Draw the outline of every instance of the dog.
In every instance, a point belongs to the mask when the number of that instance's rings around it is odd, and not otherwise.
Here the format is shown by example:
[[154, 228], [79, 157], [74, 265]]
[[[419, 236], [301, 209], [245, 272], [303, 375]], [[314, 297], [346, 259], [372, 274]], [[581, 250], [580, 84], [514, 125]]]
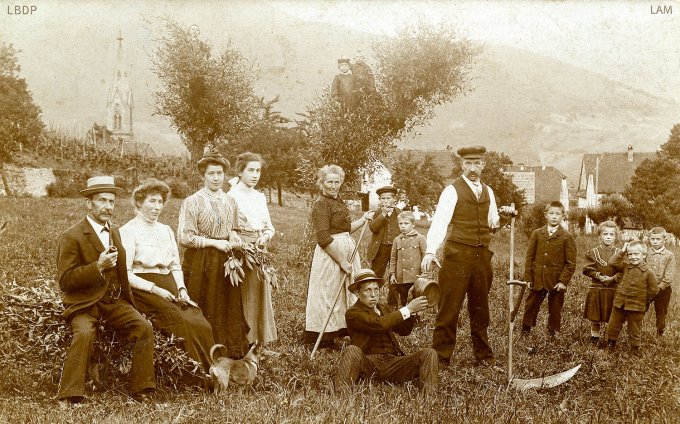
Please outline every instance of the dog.
[[230, 383], [236, 384], [242, 392], [244, 387], [251, 387], [257, 375], [259, 368], [261, 345], [257, 340], [251, 347], [247, 354], [243, 358], [236, 360], [230, 358], [222, 357], [215, 359], [214, 354], [217, 349], [226, 347], [218, 343], [210, 348], [211, 365], [209, 372], [214, 384], [214, 392], [217, 396], [226, 391]]

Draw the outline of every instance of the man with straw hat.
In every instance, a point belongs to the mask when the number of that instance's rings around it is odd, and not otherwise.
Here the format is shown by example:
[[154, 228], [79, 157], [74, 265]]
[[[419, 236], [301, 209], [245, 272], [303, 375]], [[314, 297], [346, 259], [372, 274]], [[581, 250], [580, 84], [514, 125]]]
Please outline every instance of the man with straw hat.
[[[438, 314], [433, 335], [433, 347], [437, 352], [442, 365], [448, 365], [454, 351], [459, 313], [464, 300], [467, 295], [473, 349], [476, 360], [483, 365], [495, 366], [495, 359], [488, 340], [489, 310], [488, 295], [493, 277], [491, 262], [492, 253], [488, 248], [492, 232], [501, 227], [501, 214], [508, 217], [517, 213], [512, 206], [497, 207], [493, 190], [479, 180], [485, 164], [483, 158], [486, 148], [482, 146], [467, 146], [457, 150], [464, 174], [444, 189], [440, 197], [427, 237], [427, 248], [420, 267], [426, 272], [430, 270], [433, 262], [440, 265], [435, 254], [444, 241], [443, 260], [438, 278], [441, 294]], [[450, 235], [446, 238], [449, 225], [451, 228]]]
[[60, 235], [58, 246], [57, 278], [62, 294], [62, 299], [65, 309], [63, 316], [72, 329], [73, 335], [63, 366], [58, 395], [60, 408], [82, 403], [85, 398], [85, 378], [98, 323], [101, 318], [106, 324], [123, 333], [132, 345], [131, 389], [133, 398], [145, 403], [155, 388], [155, 379], [153, 359], [154, 337], [151, 324], [135, 309], [128, 280], [125, 255], [118, 229], [111, 227], [111, 220], [117, 195], [123, 194], [123, 190], [115, 186], [113, 176], [99, 176], [88, 179], [86, 188], [79, 192], [86, 198], [87, 216]]
[[435, 392], [438, 385], [438, 363], [436, 350], [429, 348], [422, 348], [409, 355], [405, 355], [401, 349], [394, 333], [405, 336], [411, 333], [415, 320], [415, 314], [427, 308], [427, 299], [423, 296], [414, 299], [401, 309], [393, 311], [386, 306], [378, 303], [380, 288], [384, 283], [384, 279], [377, 277], [371, 269], [363, 269], [358, 272], [349, 288], [358, 298], [355, 304], [347, 310], [345, 315], [348, 329], [351, 339], [351, 344], [345, 348], [340, 358], [335, 381], [336, 389], [347, 392], [359, 377], [366, 378], [374, 377], [379, 380], [398, 384], [418, 378], [426, 394]]

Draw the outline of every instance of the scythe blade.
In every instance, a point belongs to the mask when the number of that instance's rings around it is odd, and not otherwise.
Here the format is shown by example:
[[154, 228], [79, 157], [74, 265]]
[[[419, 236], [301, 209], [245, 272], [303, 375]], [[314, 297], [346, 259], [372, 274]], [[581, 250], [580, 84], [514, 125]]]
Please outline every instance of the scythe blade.
[[509, 387], [519, 390], [525, 390], [535, 388], [549, 388], [557, 386], [564, 383], [573, 377], [580, 368], [580, 364], [577, 366], [564, 372], [540, 378], [528, 379], [522, 379], [514, 378], [509, 382]]

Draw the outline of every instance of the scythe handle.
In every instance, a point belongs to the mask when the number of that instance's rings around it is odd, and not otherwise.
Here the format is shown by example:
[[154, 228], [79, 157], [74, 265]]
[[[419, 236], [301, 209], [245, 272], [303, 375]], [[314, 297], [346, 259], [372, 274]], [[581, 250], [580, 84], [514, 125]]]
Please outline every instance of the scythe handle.
[[514, 323], [515, 318], [520, 308], [524, 293], [525, 293], [526, 288], [526, 284], [522, 284], [521, 287], [520, 293], [518, 298], [511, 312], [510, 317], [510, 324]]
[[[508, 352], [507, 356], [508, 366], [508, 385], [510, 384], [513, 378], [513, 324], [512, 313], [515, 308], [513, 304], [513, 284], [508, 284], [509, 296], [508, 302], [510, 315], [508, 321], [509, 326], [508, 329]], [[509, 254], [510, 258], [509, 271], [509, 282], [514, 281], [514, 250], [515, 216], [513, 215], [510, 222], [510, 250]], [[514, 203], [510, 205], [514, 208]]]

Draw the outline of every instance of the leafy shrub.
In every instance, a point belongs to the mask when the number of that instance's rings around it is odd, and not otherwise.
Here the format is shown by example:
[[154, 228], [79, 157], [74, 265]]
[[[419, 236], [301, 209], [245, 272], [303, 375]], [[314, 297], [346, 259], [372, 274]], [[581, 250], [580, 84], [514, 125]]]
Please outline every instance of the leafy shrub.
[[175, 177], [171, 177], [164, 181], [170, 186], [171, 192], [171, 197], [178, 199], [183, 199], [187, 197], [194, 192], [186, 181]]
[[594, 208], [588, 208], [587, 211], [588, 216], [597, 224], [610, 219], [615, 221], [619, 227], [623, 227], [625, 222], [623, 221], [627, 218], [634, 222], [640, 221], [639, 220], [634, 210], [632, 203], [620, 194], [604, 195], [599, 200], [599, 205]]
[[[64, 311], [59, 295], [46, 280], [45, 285], [31, 288], [21, 286], [14, 282], [5, 284], [0, 295], [0, 339], [0, 368], [11, 368], [18, 364], [31, 364], [36, 377], [42, 380], [58, 381], [66, 349], [69, 347], [71, 331], [60, 315]], [[97, 325], [99, 334], [95, 341], [93, 354], [89, 366], [89, 375], [95, 387], [114, 387], [113, 381], [127, 379], [122, 376], [130, 371], [130, 349], [117, 336], [114, 331], [103, 325]], [[159, 384], [177, 388], [180, 382], [202, 375], [200, 365], [189, 357], [181, 348], [181, 340], [171, 335], [167, 336], [155, 330], [155, 365], [157, 380]]]
[[530, 237], [531, 233], [536, 229], [544, 225], [545, 225], [545, 205], [541, 203], [541, 204], [528, 205], [524, 207], [518, 219], [518, 227], [526, 237]]
[[70, 171], [54, 170], [56, 181], [47, 186], [47, 192], [49, 197], [63, 198], [72, 197], [80, 197], [79, 190], [82, 190], [86, 186], [87, 176], [83, 173]]

